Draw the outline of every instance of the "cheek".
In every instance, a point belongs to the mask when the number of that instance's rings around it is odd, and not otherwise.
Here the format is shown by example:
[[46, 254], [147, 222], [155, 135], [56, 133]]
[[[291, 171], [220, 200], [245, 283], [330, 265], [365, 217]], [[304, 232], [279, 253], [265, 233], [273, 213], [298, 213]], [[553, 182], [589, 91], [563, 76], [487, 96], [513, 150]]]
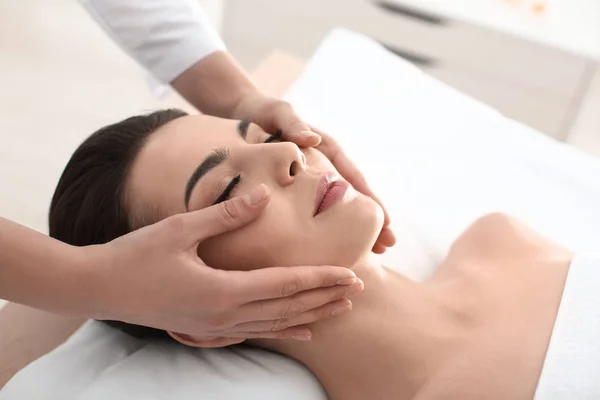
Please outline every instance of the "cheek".
[[216, 269], [233, 270], [249, 270], [277, 266], [310, 265], [323, 265], [327, 264], [345, 266], [351, 266], [359, 259], [370, 252], [383, 224], [383, 211], [372, 199], [359, 194], [351, 203], [345, 205], [318, 222], [307, 221], [299, 218], [290, 203], [273, 201], [257, 220], [243, 228], [203, 241], [198, 248], [198, 255], [208, 265]]
[[198, 247], [198, 256], [209, 266], [216, 269], [229, 270], [250, 270], [263, 267], [268, 264], [269, 255], [261, 248], [261, 244], [253, 241], [249, 244], [249, 237], [253, 236], [252, 229], [247, 228], [243, 228], [235, 232], [220, 235], [216, 237], [203, 241]]
[[303, 148], [302, 151], [306, 158], [307, 165], [314, 168], [324, 171], [333, 171], [338, 172], [328, 158], [322, 153], [320, 151], [313, 148]]
[[198, 245], [198, 255], [206, 264], [214, 268], [228, 270], [250, 270], [267, 267], [293, 265], [296, 253], [300, 252], [297, 239], [305, 236], [306, 227], [299, 226], [301, 221], [289, 216], [294, 215], [287, 205], [278, 205], [272, 200], [268, 207], [258, 219], [242, 228], [206, 240]]

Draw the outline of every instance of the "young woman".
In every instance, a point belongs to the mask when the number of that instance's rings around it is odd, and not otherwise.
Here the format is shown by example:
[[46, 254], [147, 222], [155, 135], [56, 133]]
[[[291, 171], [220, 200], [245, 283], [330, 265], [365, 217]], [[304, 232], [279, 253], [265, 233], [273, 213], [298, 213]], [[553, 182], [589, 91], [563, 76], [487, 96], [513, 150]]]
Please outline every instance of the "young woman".
[[[359, 193], [339, 177], [327, 158], [314, 149], [301, 149], [246, 122], [187, 115], [174, 109], [131, 118], [100, 130], [85, 141], [72, 156], [58, 184], [50, 209], [50, 235], [77, 246], [105, 242], [169, 215], [200, 209], [242, 193], [262, 182], [273, 192], [270, 204], [261, 217], [246, 227], [203, 242], [197, 251], [204, 261], [216, 269], [234, 265], [252, 269], [268, 265], [338, 264], [353, 269], [364, 283], [365, 291], [353, 300], [354, 312], [310, 326], [314, 336], [310, 342], [253, 340], [252, 344], [290, 356], [306, 365], [317, 376], [332, 399], [532, 399], [536, 390], [572, 257], [571, 253], [504, 215], [489, 215], [477, 221], [459, 237], [433, 277], [424, 283], [415, 282], [372, 261], [371, 250], [383, 223], [382, 212], [375, 201]], [[140, 337], [168, 336], [189, 346], [202, 346], [206, 339], [115, 322], [111, 324]], [[256, 322], [246, 327], [250, 331], [257, 329]]]

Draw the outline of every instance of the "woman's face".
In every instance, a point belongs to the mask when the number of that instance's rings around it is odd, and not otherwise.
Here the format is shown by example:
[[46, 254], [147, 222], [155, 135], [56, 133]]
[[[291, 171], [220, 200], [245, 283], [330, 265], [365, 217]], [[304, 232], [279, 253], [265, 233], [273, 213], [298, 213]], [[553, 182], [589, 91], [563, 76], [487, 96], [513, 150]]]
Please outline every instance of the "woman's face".
[[[271, 192], [271, 199], [265, 210], [255, 221], [240, 229], [214, 237], [200, 244], [198, 251], [204, 261], [215, 268], [245, 270], [273, 266], [312, 265], [332, 264], [350, 266], [369, 253], [381, 229], [383, 220], [382, 210], [372, 199], [359, 193], [350, 187], [344, 192], [344, 183], [330, 186], [329, 182], [338, 179], [343, 181], [327, 158], [316, 149], [300, 149], [293, 143], [281, 142], [265, 132], [257, 125], [205, 116], [195, 115], [176, 119], [153, 133], [136, 158], [127, 180], [127, 207], [130, 214], [142, 219], [151, 219], [156, 212], [161, 217], [205, 208], [226, 197], [229, 191], [231, 197], [244, 194], [260, 183], [266, 184]], [[322, 204], [323, 187], [331, 189]]]

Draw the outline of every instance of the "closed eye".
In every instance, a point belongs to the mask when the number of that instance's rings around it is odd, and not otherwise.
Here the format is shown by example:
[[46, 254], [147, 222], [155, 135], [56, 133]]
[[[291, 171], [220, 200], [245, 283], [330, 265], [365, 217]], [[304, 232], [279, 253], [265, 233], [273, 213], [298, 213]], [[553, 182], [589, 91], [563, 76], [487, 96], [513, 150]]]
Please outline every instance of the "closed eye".
[[265, 143], [270, 143], [276, 141], [281, 142], [282, 132], [281, 130], [277, 130], [276, 133], [268, 137], [264, 142]]
[[227, 200], [230, 198], [233, 192], [241, 180], [241, 175], [238, 175], [234, 178], [233, 178], [227, 186], [222, 193], [213, 204], [217, 204]]
[[[241, 181], [241, 175], [238, 175], [234, 178], [233, 178], [224, 190], [214, 203], [217, 204], [227, 200], [231, 197], [235, 189]], [[265, 143], [280, 142], [282, 139], [282, 130], [277, 130], [274, 134], [269, 136], [264, 142]]]

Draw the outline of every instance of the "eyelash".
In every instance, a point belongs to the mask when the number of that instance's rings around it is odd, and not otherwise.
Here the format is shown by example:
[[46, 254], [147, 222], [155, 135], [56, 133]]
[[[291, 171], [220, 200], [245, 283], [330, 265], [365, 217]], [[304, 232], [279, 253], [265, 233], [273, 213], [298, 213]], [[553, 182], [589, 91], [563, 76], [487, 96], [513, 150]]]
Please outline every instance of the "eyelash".
[[[233, 192], [240, 182], [241, 180], [241, 175], [238, 175], [234, 178], [233, 178], [221, 194], [213, 204], [217, 204], [230, 199]], [[269, 136], [263, 143], [270, 143], [276, 141], [281, 141], [282, 134], [281, 130], [277, 130], [275, 134]]]
[[227, 200], [230, 198], [234, 190], [240, 182], [241, 178], [241, 175], [237, 175], [236, 177], [232, 179], [220, 196], [217, 199], [214, 204], [217, 204]]
[[277, 130], [275, 133], [275, 134], [269, 136], [264, 142], [265, 143], [269, 143], [275, 141], [281, 141], [282, 133], [282, 131], [281, 130]]

